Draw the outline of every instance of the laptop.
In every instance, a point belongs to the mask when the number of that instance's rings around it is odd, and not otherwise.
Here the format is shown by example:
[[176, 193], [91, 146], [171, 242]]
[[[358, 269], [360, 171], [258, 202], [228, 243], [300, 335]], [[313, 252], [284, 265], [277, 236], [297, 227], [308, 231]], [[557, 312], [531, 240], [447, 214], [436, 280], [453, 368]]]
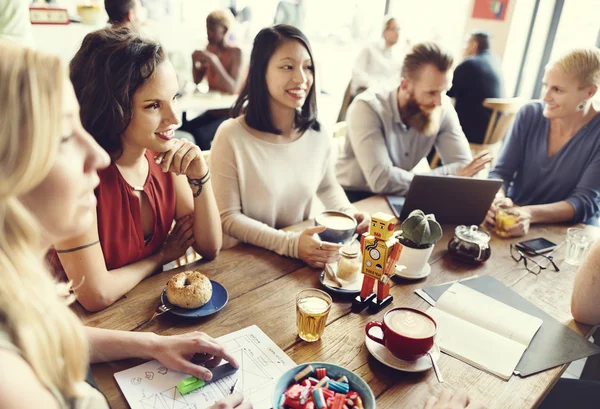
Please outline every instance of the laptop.
[[503, 182], [501, 179], [478, 179], [466, 177], [450, 176], [415, 175], [406, 196], [386, 196], [387, 200], [396, 218], [402, 221], [415, 209], [420, 209], [427, 214], [433, 213], [439, 223], [449, 224], [479, 225], [484, 221], [486, 214]]

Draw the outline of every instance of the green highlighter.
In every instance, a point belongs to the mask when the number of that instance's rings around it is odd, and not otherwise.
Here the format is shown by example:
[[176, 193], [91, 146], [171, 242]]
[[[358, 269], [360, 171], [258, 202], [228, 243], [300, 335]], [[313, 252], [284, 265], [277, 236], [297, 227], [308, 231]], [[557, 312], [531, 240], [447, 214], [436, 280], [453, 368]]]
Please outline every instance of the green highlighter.
[[190, 377], [185, 379], [181, 381], [177, 384], [177, 388], [181, 395], [184, 395], [202, 387], [209, 383], [211, 383], [223, 378], [236, 372], [238, 370], [231, 365], [232, 364], [227, 363], [214, 368], [211, 371], [213, 376], [210, 381], [205, 381], [201, 379], [194, 377]]

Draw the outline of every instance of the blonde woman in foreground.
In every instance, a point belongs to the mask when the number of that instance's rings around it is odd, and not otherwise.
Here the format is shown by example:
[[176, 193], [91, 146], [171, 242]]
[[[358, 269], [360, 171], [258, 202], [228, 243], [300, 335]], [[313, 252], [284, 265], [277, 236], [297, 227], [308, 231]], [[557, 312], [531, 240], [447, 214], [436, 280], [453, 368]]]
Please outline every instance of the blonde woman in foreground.
[[[0, 144], [0, 312], [0, 408], [89, 409], [108, 408], [107, 402], [99, 392], [84, 381], [89, 363], [137, 357], [144, 359], [157, 359], [169, 368], [206, 379], [212, 376], [208, 369], [189, 362], [194, 353], [207, 353], [215, 357], [205, 363], [210, 367], [218, 364], [222, 357], [237, 366], [236, 362], [220, 343], [203, 333], [195, 332], [178, 336], [161, 336], [151, 333], [140, 333], [84, 328], [67, 304], [72, 299], [66, 286], [59, 286], [51, 277], [44, 264], [44, 256], [53, 242], [79, 234], [93, 223], [96, 201], [93, 191], [99, 181], [96, 171], [109, 165], [109, 157], [81, 126], [77, 103], [72, 86], [58, 58], [46, 55], [0, 40]], [[212, 407], [248, 409], [252, 406], [240, 394], [235, 394]]]

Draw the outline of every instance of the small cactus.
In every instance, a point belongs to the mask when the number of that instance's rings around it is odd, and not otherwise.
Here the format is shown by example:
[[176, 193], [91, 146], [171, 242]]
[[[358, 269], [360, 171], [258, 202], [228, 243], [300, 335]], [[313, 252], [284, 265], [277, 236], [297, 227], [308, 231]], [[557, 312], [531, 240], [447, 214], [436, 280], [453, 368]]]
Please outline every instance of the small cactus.
[[413, 243], [418, 248], [425, 248], [438, 242], [442, 236], [442, 229], [439, 223], [435, 220], [435, 216], [432, 214], [425, 215], [423, 211], [419, 210], [414, 210], [409, 215], [405, 221], [401, 224], [402, 232], [401, 237]]

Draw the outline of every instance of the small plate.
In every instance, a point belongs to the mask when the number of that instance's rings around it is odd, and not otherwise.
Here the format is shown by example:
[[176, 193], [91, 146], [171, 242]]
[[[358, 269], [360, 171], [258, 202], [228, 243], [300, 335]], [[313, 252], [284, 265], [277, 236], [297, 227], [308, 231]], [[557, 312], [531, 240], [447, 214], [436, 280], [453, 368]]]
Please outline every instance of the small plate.
[[[402, 360], [393, 355], [386, 347], [370, 339], [369, 337], [365, 335], [365, 342], [368, 350], [378, 361], [390, 367], [401, 371], [410, 372], [422, 372], [431, 369], [432, 365], [429, 356], [426, 355], [414, 361], [408, 361]], [[439, 360], [440, 355], [440, 351], [438, 346], [435, 343], [431, 351], [434, 359]], [[382, 337], [382, 332], [380, 328], [374, 327], [370, 330], [372, 335]]]
[[427, 262], [419, 274], [415, 275], [405, 275], [404, 272], [405, 271], [399, 272], [397, 268], [396, 271], [395, 275], [406, 279], [412, 279], [414, 280], [424, 278], [428, 276], [431, 272], [431, 266]]
[[[223, 308], [228, 303], [228, 292], [221, 284], [213, 280], [210, 280], [213, 291], [212, 296], [208, 303], [198, 308], [192, 309], [187, 309], [175, 306], [173, 308], [170, 312], [175, 315], [186, 317], [202, 317], [214, 314]], [[166, 287], [161, 294], [160, 301], [168, 307], [173, 306], [168, 300], [166, 294]]]
[[362, 275], [356, 282], [351, 284], [358, 284], [357, 287], [359, 288], [349, 288], [351, 289], [336, 286], [330, 279], [325, 277], [325, 271], [322, 271], [319, 277], [320, 283], [329, 290], [334, 293], [342, 295], [354, 295], [359, 294], [362, 284]]

